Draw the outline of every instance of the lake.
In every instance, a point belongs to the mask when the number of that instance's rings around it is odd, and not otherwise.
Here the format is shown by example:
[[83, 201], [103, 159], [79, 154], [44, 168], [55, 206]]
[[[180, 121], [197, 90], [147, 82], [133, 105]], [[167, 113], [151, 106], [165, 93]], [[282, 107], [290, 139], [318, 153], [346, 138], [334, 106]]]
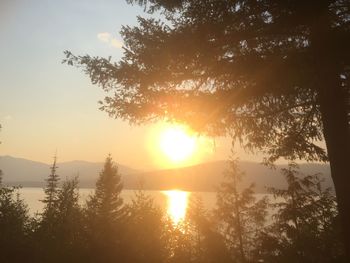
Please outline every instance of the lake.
[[[216, 199], [216, 193], [212, 192], [189, 192], [177, 190], [169, 190], [167, 191], [145, 191], [145, 193], [153, 198], [156, 205], [167, 211], [174, 221], [179, 221], [185, 217], [187, 208], [188, 202], [191, 197], [198, 196], [203, 200], [204, 205], [207, 209], [211, 209], [215, 207]], [[19, 190], [21, 198], [23, 198], [28, 206], [30, 215], [37, 213], [42, 211], [44, 204], [40, 200], [44, 200], [44, 192], [42, 188], [32, 187], [24, 187]], [[90, 194], [95, 190], [91, 188], [79, 188], [80, 200], [81, 204], [83, 205], [87, 199]], [[135, 195], [135, 190], [123, 190], [121, 195], [125, 203], [129, 203]]]
[[[145, 191], [145, 193], [153, 198], [156, 205], [164, 209], [171, 218], [176, 223], [185, 218], [189, 200], [192, 197], [199, 197], [202, 199], [204, 207], [209, 210], [215, 208], [216, 202], [216, 192], [189, 192], [178, 190], [168, 190], [166, 191]], [[28, 206], [29, 212], [32, 215], [42, 211], [44, 204], [40, 200], [44, 200], [44, 192], [42, 188], [32, 187], [24, 187], [19, 190], [21, 198], [23, 198]], [[83, 206], [89, 195], [93, 193], [94, 189], [90, 188], [79, 188], [80, 202]], [[121, 195], [125, 203], [129, 203], [135, 195], [135, 190], [123, 190]], [[267, 195], [265, 194], [255, 194], [258, 199]]]

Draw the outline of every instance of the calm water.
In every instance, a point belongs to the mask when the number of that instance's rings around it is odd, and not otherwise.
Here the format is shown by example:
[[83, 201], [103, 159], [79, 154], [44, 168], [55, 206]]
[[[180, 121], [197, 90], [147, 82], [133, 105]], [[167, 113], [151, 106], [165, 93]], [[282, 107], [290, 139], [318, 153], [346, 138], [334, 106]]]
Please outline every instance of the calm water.
[[[216, 193], [212, 192], [188, 192], [177, 190], [171, 190], [167, 191], [144, 191], [155, 200], [155, 204], [159, 206], [167, 212], [167, 213], [173, 220], [176, 223], [180, 221], [185, 218], [189, 200], [192, 197], [197, 197], [197, 196], [201, 198], [206, 209], [214, 209], [216, 202]], [[44, 199], [44, 192], [42, 188], [37, 188], [25, 187], [20, 190], [20, 195], [25, 201], [28, 206], [30, 214], [33, 215], [43, 209], [43, 204], [40, 200]], [[89, 189], [83, 188], [79, 190], [80, 197], [80, 201], [82, 205], [84, 204], [90, 194], [95, 190], [90, 188]], [[122, 196], [125, 203], [129, 203], [135, 195], [135, 190], [122, 190]], [[266, 194], [257, 194], [257, 199], [262, 198]]]
[[[153, 198], [156, 204], [168, 212], [169, 215], [176, 221], [182, 220], [185, 216], [189, 199], [192, 197], [197, 196], [201, 197], [206, 208], [211, 209], [215, 207], [216, 198], [216, 194], [212, 192], [187, 192], [176, 190], [171, 190], [167, 191], [144, 191]], [[20, 195], [25, 201], [28, 206], [30, 214], [33, 215], [43, 209], [43, 204], [40, 200], [44, 199], [44, 192], [42, 188], [23, 187], [25, 188], [20, 189]], [[81, 204], [84, 204], [90, 194], [95, 190], [90, 188], [89, 189], [83, 188], [79, 190]], [[134, 197], [135, 191], [133, 190], [122, 190], [122, 196], [125, 203], [131, 202], [132, 198]]]

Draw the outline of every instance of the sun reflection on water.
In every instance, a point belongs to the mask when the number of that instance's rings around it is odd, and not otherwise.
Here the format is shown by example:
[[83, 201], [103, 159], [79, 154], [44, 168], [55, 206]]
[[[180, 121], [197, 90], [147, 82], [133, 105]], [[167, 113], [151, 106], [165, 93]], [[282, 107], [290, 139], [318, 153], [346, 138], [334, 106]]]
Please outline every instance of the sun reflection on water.
[[169, 190], [167, 191], [162, 191], [162, 193], [166, 195], [167, 199], [167, 212], [168, 216], [172, 219], [173, 223], [177, 225], [179, 223], [185, 219], [188, 204], [188, 200], [190, 193], [185, 191], [175, 190]]

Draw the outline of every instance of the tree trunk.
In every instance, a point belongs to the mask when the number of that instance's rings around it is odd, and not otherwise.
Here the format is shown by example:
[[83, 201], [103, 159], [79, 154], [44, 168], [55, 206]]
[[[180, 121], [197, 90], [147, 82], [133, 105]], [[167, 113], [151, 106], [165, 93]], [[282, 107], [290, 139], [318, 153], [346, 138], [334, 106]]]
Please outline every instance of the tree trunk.
[[329, 86], [320, 89], [320, 105], [323, 125], [323, 129], [330, 165], [332, 178], [334, 183], [338, 205], [338, 208], [341, 221], [344, 242], [347, 255], [350, 260], [350, 133], [347, 112], [347, 104], [348, 96], [346, 90], [342, 90], [340, 86], [331, 87]]
[[311, 52], [314, 63], [313, 67], [316, 74], [315, 84], [318, 95], [318, 102], [321, 114], [323, 127], [323, 133], [326, 144], [327, 152], [330, 164], [331, 172], [336, 194], [338, 204], [338, 208], [341, 224], [344, 243], [347, 256], [350, 263], [350, 129], [348, 115], [349, 91], [349, 87], [343, 87], [340, 80], [340, 75], [344, 66], [339, 61], [339, 57], [342, 57], [344, 50], [342, 50], [339, 42], [333, 33], [331, 19], [331, 15], [329, 11], [329, 2], [320, 0], [320, 4], [316, 5], [314, 12], [315, 16], [311, 28]]

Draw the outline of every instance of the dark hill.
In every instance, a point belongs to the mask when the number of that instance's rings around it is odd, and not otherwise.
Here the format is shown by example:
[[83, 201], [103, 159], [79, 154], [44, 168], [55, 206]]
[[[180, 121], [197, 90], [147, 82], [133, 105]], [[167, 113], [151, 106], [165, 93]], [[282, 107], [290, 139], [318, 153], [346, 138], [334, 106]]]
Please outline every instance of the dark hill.
[[[227, 167], [227, 161], [212, 162], [204, 163], [193, 166], [175, 169], [162, 170], [158, 170], [150, 172], [141, 172], [123, 165], [118, 165], [120, 173], [122, 174], [125, 189], [137, 189], [141, 181], [145, 189], [149, 190], [180, 189], [192, 191], [215, 191], [217, 187], [224, 178], [223, 172]], [[33, 186], [38, 186], [42, 187], [45, 179], [49, 173], [49, 169], [50, 165], [43, 163], [3, 155], [0, 159], [0, 169], [2, 169], [4, 174], [4, 182], [12, 185]], [[255, 162], [242, 161], [239, 165], [241, 169], [246, 175], [243, 182], [245, 186], [251, 183], [255, 183], [257, 192], [265, 192], [265, 186], [284, 187], [285, 185], [284, 179], [279, 170], [287, 165], [277, 165], [275, 170], [272, 170], [267, 167]], [[82, 161], [72, 161], [68, 162], [58, 163], [58, 173], [63, 179], [79, 175], [80, 187], [94, 187], [97, 178], [104, 164]], [[311, 163], [312, 164], [300, 164], [300, 170], [307, 174], [321, 173], [325, 181], [325, 186], [333, 186], [330, 176], [330, 170], [328, 165]]]
[[[218, 161], [177, 169], [162, 170], [144, 173], [138, 175], [144, 183], [146, 189], [164, 189], [175, 188], [187, 190], [206, 191], [215, 191], [217, 187], [224, 179], [224, 172], [228, 166], [227, 161]], [[286, 185], [283, 177], [280, 172], [281, 167], [286, 169], [287, 165], [277, 165], [275, 169], [271, 169], [261, 164], [254, 162], [243, 161], [238, 164], [243, 172], [244, 171], [246, 175], [243, 179], [242, 186], [247, 186], [251, 183], [255, 183], [257, 192], [265, 192], [267, 187], [285, 187]], [[300, 170], [307, 174], [321, 173], [321, 177], [325, 180], [324, 185], [328, 187], [334, 187], [330, 175], [330, 170], [328, 165], [322, 164], [300, 164]]]
[[[5, 183], [26, 186], [38, 186], [43, 187], [45, 178], [49, 175], [50, 170], [50, 165], [21, 158], [17, 158], [9, 156], [0, 156], [0, 168], [3, 172], [3, 179]], [[103, 163], [98, 163], [83, 161], [72, 161], [68, 162], [57, 163], [58, 168], [57, 172], [63, 180], [66, 178], [70, 178], [78, 175], [79, 177], [81, 187], [93, 187], [100, 172], [103, 167]], [[118, 165], [121, 174], [130, 174], [135, 173], [138, 171], [123, 165]]]

